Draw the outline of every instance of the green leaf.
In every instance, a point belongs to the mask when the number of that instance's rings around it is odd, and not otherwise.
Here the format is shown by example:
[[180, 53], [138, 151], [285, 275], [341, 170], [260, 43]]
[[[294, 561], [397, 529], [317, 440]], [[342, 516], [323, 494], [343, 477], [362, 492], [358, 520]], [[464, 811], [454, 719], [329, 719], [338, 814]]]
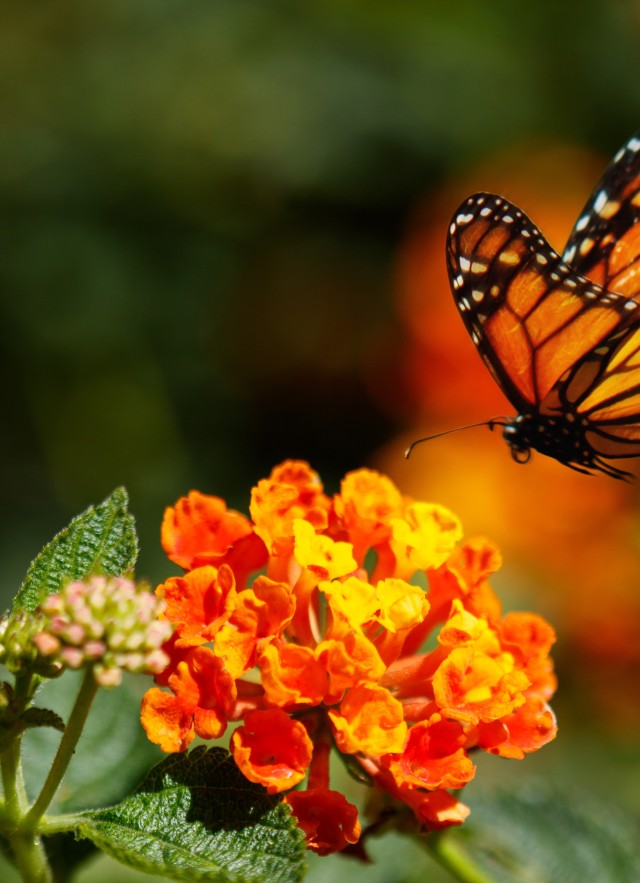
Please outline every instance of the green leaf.
[[594, 799], [591, 795], [571, 789], [552, 789], [537, 783], [514, 792], [500, 791], [478, 795], [473, 803], [471, 818], [460, 831], [447, 833], [442, 836], [454, 838], [467, 855], [496, 883], [594, 883], [613, 881], [620, 883], [637, 883], [640, 879], [640, 827], [637, 819], [619, 808]]
[[[159, 754], [159, 750], [149, 742], [139, 720], [141, 694], [151, 683], [151, 678], [128, 676], [118, 689], [98, 691], [72, 760], [52, 806], [52, 812], [73, 812], [120, 801], [136, 786]], [[32, 797], [36, 796], [47, 774], [60, 741], [60, 734], [49, 728], [39, 727], [24, 732], [24, 772], [28, 794]], [[77, 694], [84, 672], [65, 672], [60, 678], [45, 682], [37, 694], [37, 699], [66, 720]]]
[[43, 727], [50, 727], [60, 732], [64, 731], [65, 725], [63, 719], [55, 712], [49, 709], [35, 706], [32, 706], [25, 711], [21, 718], [22, 723], [28, 728]]
[[301, 879], [304, 869], [304, 840], [286, 805], [245, 779], [225, 749], [201, 746], [186, 754], [172, 754], [153, 769], [135, 794], [114, 808], [85, 814], [78, 835], [91, 839], [97, 846], [123, 863], [147, 872], [177, 880], [205, 880], [211, 883], [292, 883]]
[[92, 506], [78, 516], [49, 542], [31, 564], [24, 581], [14, 601], [13, 610], [34, 610], [47, 596], [60, 590], [64, 583], [73, 579], [81, 579], [93, 574], [123, 575], [132, 573], [137, 556], [138, 546], [133, 516], [127, 512], [128, 496], [123, 487], [116, 489], [103, 503], [96, 507]]

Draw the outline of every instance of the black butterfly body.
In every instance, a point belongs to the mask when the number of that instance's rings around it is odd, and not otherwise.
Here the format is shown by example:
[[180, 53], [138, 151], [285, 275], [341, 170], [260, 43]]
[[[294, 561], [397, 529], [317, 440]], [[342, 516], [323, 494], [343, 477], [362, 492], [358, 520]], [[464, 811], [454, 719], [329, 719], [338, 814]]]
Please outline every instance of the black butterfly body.
[[574, 227], [562, 257], [554, 251], [523, 212], [499, 196], [481, 192], [464, 201], [452, 218], [447, 237], [447, 262], [452, 291], [462, 317], [479, 353], [519, 415], [503, 424], [503, 434], [516, 460], [526, 462], [533, 448], [579, 471], [597, 470], [620, 479], [629, 475], [606, 460], [640, 456], [640, 213], [640, 134], [626, 142], [602, 176]]

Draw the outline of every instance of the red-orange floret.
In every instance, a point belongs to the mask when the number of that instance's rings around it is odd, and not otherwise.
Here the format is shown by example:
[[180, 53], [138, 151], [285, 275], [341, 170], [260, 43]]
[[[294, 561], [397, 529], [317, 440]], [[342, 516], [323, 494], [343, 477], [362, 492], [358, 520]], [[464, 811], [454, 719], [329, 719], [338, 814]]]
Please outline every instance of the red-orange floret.
[[514, 657], [531, 682], [528, 692], [537, 694], [547, 700], [554, 694], [557, 682], [549, 652], [556, 639], [554, 629], [541, 617], [533, 613], [513, 612], [506, 615], [500, 623], [499, 632], [503, 645]]
[[303, 724], [293, 719], [281, 709], [253, 710], [245, 715], [244, 724], [234, 731], [231, 742], [231, 750], [238, 766], [248, 780], [261, 784], [272, 794], [291, 789], [303, 779], [312, 757], [313, 745]]
[[528, 696], [524, 704], [511, 714], [491, 724], [481, 724], [478, 728], [477, 745], [490, 753], [509, 758], [522, 759], [529, 753], [537, 750], [554, 739], [557, 733], [557, 725], [554, 713], [549, 706], [542, 698], [535, 696]]
[[206, 739], [219, 738], [224, 732], [236, 698], [235, 682], [219, 658], [209, 648], [200, 646], [185, 650], [182, 658], [166, 681], [174, 695], [166, 693], [157, 688], [152, 688], [143, 696], [141, 720], [149, 739], [166, 751], [184, 751], [196, 735]]
[[223, 623], [227, 621], [234, 608], [236, 597], [234, 574], [226, 564], [219, 569], [211, 566], [200, 567], [190, 571], [183, 577], [171, 577], [157, 589], [157, 595], [165, 601], [164, 617], [173, 624], [177, 632], [175, 643], [177, 647], [201, 644], [211, 640]]
[[228, 668], [236, 677], [240, 677], [249, 669], [255, 665], [256, 653], [260, 651], [262, 644], [280, 636], [290, 622], [295, 611], [295, 600], [290, 586], [286, 583], [274, 581], [264, 576], [258, 576], [251, 587], [238, 593], [234, 612], [227, 623], [217, 633], [215, 644], [216, 653], [224, 659]]
[[356, 807], [348, 802], [340, 792], [317, 788], [304, 791], [292, 791], [285, 798], [296, 818], [298, 825], [304, 832], [308, 848], [321, 855], [327, 855], [341, 850], [359, 840], [361, 828]]
[[274, 642], [266, 645], [258, 661], [261, 671], [261, 677], [265, 700], [268, 704], [288, 709], [300, 706], [319, 705], [324, 699], [328, 687], [327, 673], [323, 664], [316, 659], [316, 655], [311, 648], [288, 643], [280, 644]]
[[222, 557], [240, 540], [254, 532], [251, 523], [243, 514], [227, 509], [226, 503], [218, 497], [205, 495], [196, 491], [191, 491], [187, 497], [182, 497], [174, 506], [166, 508], [161, 530], [161, 541], [164, 549], [170, 559], [185, 569], [204, 564], [219, 564]]
[[159, 745], [162, 751], [169, 753], [184, 751], [194, 738], [193, 719], [193, 707], [185, 703], [174, 694], [165, 692], [158, 688], [153, 687], [146, 692], [142, 700], [141, 709], [141, 721], [149, 740]]
[[438, 713], [429, 719], [415, 724], [410, 728], [406, 747], [401, 756], [387, 756], [384, 761], [399, 786], [404, 784], [433, 790], [438, 789], [461, 788], [475, 776], [475, 767], [466, 753], [464, 747], [466, 738], [463, 726], [458, 722], [444, 720]]
[[469, 808], [446, 790], [426, 791], [422, 788], [417, 788], [405, 783], [398, 785], [388, 769], [383, 767], [378, 769], [374, 776], [375, 782], [393, 797], [406, 804], [413, 812], [419, 823], [429, 830], [436, 830], [463, 823], [470, 813]]

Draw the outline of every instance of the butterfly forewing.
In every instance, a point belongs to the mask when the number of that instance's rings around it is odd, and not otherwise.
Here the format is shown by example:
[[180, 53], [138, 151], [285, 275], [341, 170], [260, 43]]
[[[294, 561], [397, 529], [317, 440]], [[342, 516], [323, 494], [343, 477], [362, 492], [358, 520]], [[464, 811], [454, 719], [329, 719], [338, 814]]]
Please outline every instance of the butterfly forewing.
[[504, 434], [516, 459], [525, 463], [532, 447], [580, 471], [598, 470], [619, 479], [629, 475], [607, 462], [608, 458], [640, 457], [640, 177], [640, 135], [630, 138], [608, 167], [576, 223], [561, 259], [523, 212], [499, 196], [483, 193], [472, 196], [460, 206], [450, 225], [447, 243], [448, 268], [455, 302], [479, 352], [519, 415], [504, 424]]
[[553, 250], [525, 214], [502, 198], [488, 194], [478, 194], [465, 201], [454, 216], [449, 230], [448, 243], [449, 272], [455, 299], [464, 321], [480, 353], [513, 405], [520, 411], [548, 412], [559, 408], [556, 386], [581, 360], [627, 324], [638, 305], [627, 298], [606, 291], [586, 278], [578, 276]]
[[640, 294], [640, 179], [640, 132], [630, 138], [616, 155], [605, 171], [579, 216], [563, 253], [563, 258], [578, 273], [589, 278], [609, 290], [634, 298]]

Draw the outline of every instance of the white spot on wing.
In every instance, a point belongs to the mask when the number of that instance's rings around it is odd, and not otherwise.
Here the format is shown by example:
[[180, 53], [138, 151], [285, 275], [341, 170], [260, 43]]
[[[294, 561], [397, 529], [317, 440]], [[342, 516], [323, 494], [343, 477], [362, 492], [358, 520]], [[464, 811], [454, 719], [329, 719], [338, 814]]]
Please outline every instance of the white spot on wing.
[[582, 216], [575, 225], [575, 230], [579, 232], [585, 229], [589, 222], [589, 214]]
[[608, 197], [606, 191], [602, 190], [597, 196], [594, 202], [593, 208], [596, 213], [601, 214], [602, 210], [608, 201]]

